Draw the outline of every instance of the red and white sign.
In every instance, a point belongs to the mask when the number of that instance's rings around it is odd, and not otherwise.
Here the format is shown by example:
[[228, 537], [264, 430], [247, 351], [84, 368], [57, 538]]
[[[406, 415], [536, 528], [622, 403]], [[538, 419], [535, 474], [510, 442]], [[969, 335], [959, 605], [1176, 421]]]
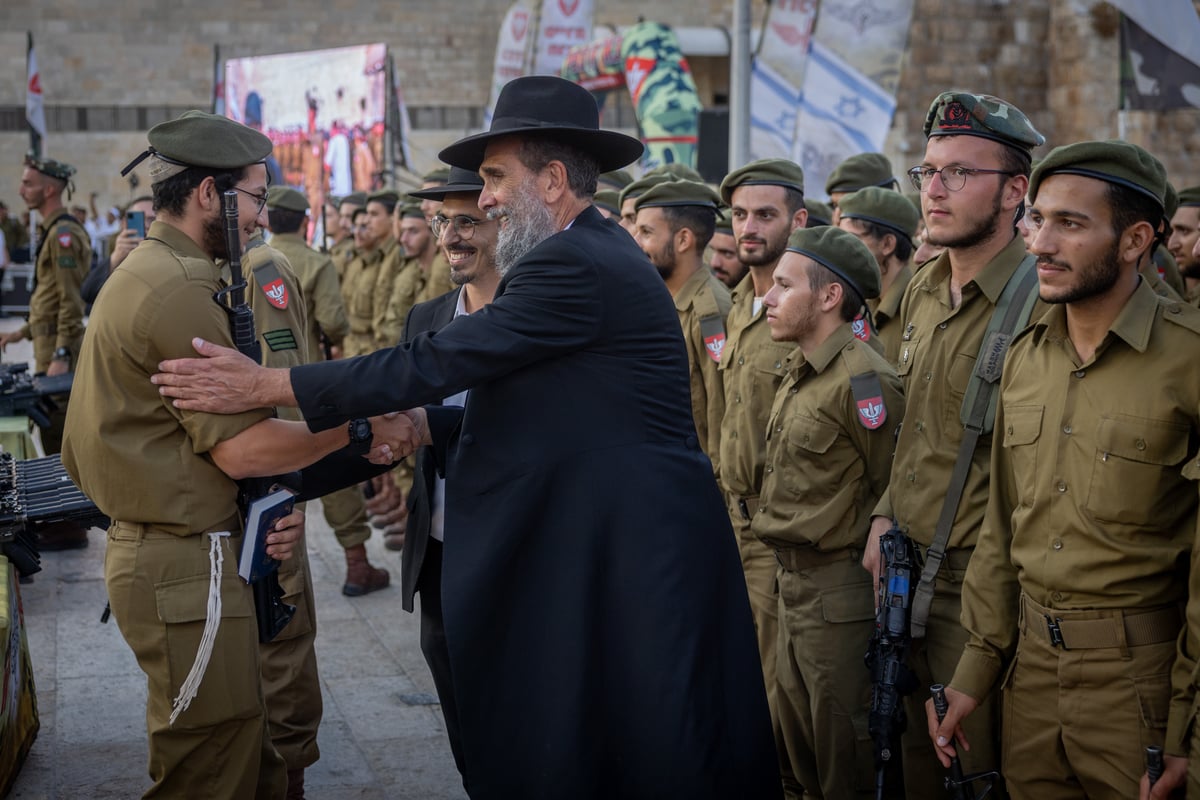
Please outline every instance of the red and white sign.
[[571, 48], [588, 43], [592, 37], [592, 27], [594, 0], [542, 0], [538, 37], [534, 57], [533, 74], [544, 75], [559, 75], [566, 55]]
[[490, 127], [493, 110], [500, 91], [504, 85], [515, 78], [528, 74], [531, 57], [532, 35], [531, 37], [533, 11], [523, 2], [516, 2], [508, 11], [499, 31], [494, 62], [491, 94], [484, 118], [484, 130]]

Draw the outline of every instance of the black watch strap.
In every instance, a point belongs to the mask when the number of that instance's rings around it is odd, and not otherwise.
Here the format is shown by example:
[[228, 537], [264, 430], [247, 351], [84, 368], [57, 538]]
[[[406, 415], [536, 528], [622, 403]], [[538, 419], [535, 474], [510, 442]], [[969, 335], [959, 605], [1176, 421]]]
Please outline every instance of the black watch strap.
[[373, 437], [370, 421], [364, 418], [355, 418], [348, 423], [349, 445], [350, 452], [356, 455], [364, 455], [370, 450]]

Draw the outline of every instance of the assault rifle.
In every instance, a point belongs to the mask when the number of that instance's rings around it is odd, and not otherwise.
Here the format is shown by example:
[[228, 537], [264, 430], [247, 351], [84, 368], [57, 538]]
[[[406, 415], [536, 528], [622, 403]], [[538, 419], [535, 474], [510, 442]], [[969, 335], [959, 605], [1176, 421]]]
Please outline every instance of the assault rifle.
[[[952, 800], [983, 800], [1001, 779], [1000, 774], [994, 770], [986, 771], [964, 775], [958, 756], [952, 756], [949, 770], [949, 774], [944, 780], [944, 785]], [[933, 684], [930, 689], [936, 715], [940, 724], [948, 710], [948, 704], [943, 684]], [[984, 785], [978, 796], [972, 792], [972, 784], [978, 781], [985, 781]]]
[[874, 743], [876, 774], [876, 798], [883, 800], [886, 768], [898, 751], [897, 740], [905, 728], [906, 720], [901, 698], [916, 688], [917, 681], [906, 664], [911, 642], [910, 619], [912, 596], [919, 573], [915, 550], [909, 538], [894, 525], [880, 539], [882, 573], [880, 581], [875, 629], [865, 659], [872, 681], [872, 698], [868, 721], [868, 729]]
[[[224, 192], [222, 205], [226, 226], [226, 239], [231, 277], [230, 285], [214, 294], [214, 298], [228, 316], [235, 347], [242, 353], [261, 365], [262, 349], [255, 332], [253, 312], [245, 298], [246, 283], [243, 278], [241, 268], [241, 247], [238, 222], [238, 194], [234, 189]], [[295, 606], [283, 602], [284, 593], [276, 569], [250, 584], [254, 595], [260, 642], [270, 642], [287, 626], [296, 611]], [[273, 485], [284, 485], [299, 492], [299, 472], [287, 476], [245, 479], [239, 482], [239, 502], [244, 516], [251, 501], [267, 494]]]
[[0, 416], [27, 416], [42, 428], [48, 428], [51, 424], [50, 415], [59, 408], [51, 396], [70, 393], [74, 375], [70, 373], [52, 377], [44, 375], [29, 375], [27, 363], [0, 364]]

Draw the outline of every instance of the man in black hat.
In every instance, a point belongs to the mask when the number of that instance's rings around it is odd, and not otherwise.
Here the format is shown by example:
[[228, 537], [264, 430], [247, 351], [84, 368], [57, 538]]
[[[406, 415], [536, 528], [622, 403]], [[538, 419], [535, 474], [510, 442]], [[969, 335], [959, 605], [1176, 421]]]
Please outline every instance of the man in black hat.
[[[58, 160], [26, 157], [19, 193], [29, 209], [37, 212], [41, 220], [35, 262], [35, 288], [30, 301], [28, 322], [16, 331], [0, 334], [0, 349], [13, 342], [32, 339], [36, 371], [53, 376], [68, 373], [77, 360], [84, 329], [83, 320], [84, 304], [79, 289], [91, 265], [92, 253], [89, 235], [79, 220], [69, 214], [63, 203], [63, 191], [69, 192], [75, 168]], [[63, 414], [60, 410], [52, 416], [52, 426], [41, 430], [43, 449], [47, 455], [61, 451]]]
[[496, 253], [502, 278], [493, 304], [401, 347], [357, 359], [277, 371], [263, 370], [229, 349], [197, 341], [199, 352], [215, 358], [165, 362], [153, 380], [183, 408], [237, 411], [268, 396], [302, 408], [314, 429], [342, 425], [347, 414], [419, 405], [470, 387], [465, 410], [430, 406], [410, 413], [447, 479], [442, 609], [462, 732], [467, 787], [474, 797], [775, 798], [781, 790], [745, 586], [730, 526], [690, 417], [686, 355], [670, 294], [631, 238], [590, 206], [598, 172], [622, 167], [642, 152], [640, 141], [601, 129], [591, 93], [557, 77], [516, 78], [500, 93], [491, 130], [451, 145], [439, 155], [455, 166], [478, 170], [485, 182], [478, 206], [500, 222]]

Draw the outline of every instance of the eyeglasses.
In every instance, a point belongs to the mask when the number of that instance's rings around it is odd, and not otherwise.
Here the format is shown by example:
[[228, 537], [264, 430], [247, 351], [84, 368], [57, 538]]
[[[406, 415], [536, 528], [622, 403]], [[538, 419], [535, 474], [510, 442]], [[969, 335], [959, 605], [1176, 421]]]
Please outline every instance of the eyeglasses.
[[943, 184], [948, 191], [959, 191], [965, 186], [967, 177], [982, 174], [999, 174], [1009, 176], [1017, 174], [1011, 171], [992, 169], [978, 169], [959, 166], [950, 166], [939, 169], [918, 166], [910, 169], [907, 173], [915, 189], [921, 192], [927, 192], [935, 175], [940, 175]]
[[268, 199], [268, 195], [266, 193], [259, 195], [250, 192], [233, 185], [232, 189], [252, 199], [256, 203], [255, 212], [256, 216], [261, 213]]
[[476, 227], [495, 220], [480, 219], [478, 220], [465, 215], [459, 215], [449, 219], [439, 213], [430, 220], [430, 228], [436, 238], [440, 239], [445, 232], [452, 226], [455, 233], [464, 241], [469, 240], [473, 237]]

